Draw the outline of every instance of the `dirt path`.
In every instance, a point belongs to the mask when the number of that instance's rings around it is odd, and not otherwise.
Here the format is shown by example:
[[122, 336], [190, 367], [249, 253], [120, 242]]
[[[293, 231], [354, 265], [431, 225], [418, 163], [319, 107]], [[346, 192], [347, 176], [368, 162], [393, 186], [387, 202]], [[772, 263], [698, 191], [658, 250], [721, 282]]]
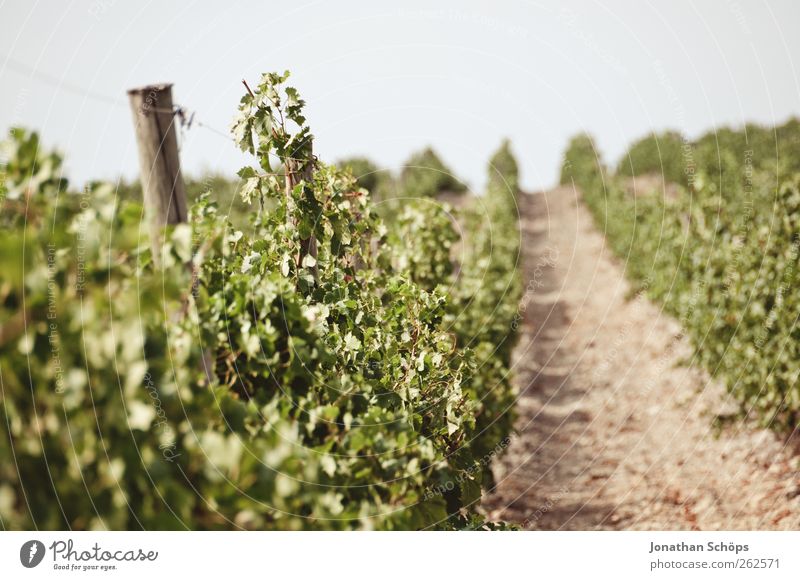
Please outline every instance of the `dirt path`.
[[516, 352], [515, 368], [520, 391], [518, 433], [496, 470], [498, 488], [484, 503], [491, 517], [517, 522], [531, 529], [800, 529], [800, 478], [797, 461], [774, 435], [739, 425], [717, 435], [711, 427], [712, 416], [731, 404], [721, 387], [691, 362], [691, 349], [678, 324], [642, 295], [631, 296], [620, 261], [614, 259], [573, 189], [560, 188], [546, 193], [521, 196], [525, 284], [523, 335]]

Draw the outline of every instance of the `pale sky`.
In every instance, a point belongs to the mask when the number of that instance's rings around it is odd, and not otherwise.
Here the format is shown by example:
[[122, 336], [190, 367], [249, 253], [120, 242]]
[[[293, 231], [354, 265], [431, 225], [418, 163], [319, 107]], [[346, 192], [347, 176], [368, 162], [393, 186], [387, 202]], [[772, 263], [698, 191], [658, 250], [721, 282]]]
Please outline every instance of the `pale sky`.
[[[39, 130], [46, 144], [57, 146], [67, 157], [68, 175], [75, 181], [136, 175], [137, 161], [126, 89], [155, 82], [172, 81], [175, 101], [197, 112], [197, 119], [226, 133], [242, 91], [241, 78], [256, 82], [260, 72], [292, 70], [294, 84], [305, 98], [317, 154], [328, 161], [355, 154], [372, 157], [383, 168], [397, 169], [413, 151], [432, 144], [457, 173], [477, 189], [483, 185], [486, 161], [503, 137], [511, 137], [521, 165], [523, 186], [530, 189], [546, 187], [557, 179], [560, 158], [569, 136], [588, 129], [608, 159], [617, 160], [631, 140], [653, 129], [677, 128], [693, 137], [715, 126], [753, 121], [775, 124], [800, 113], [800, 83], [793, 55], [800, 57], [800, 3], [795, 0], [550, 1], [474, 0], [423, 1], [161, 2], [110, 0], [43, 2], [17, 0], [0, 4], [0, 131], [17, 124]], [[229, 140], [198, 126], [187, 135], [181, 153], [184, 173], [219, 170], [232, 175], [246, 161]]]

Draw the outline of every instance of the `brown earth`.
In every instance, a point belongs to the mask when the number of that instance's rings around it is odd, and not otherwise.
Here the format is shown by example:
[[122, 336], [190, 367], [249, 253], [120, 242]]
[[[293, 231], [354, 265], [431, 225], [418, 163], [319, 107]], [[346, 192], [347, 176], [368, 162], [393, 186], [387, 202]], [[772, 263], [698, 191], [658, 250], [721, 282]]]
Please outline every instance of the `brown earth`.
[[562, 188], [521, 197], [525, 291], [522, 336], [514, 357], [519, 391], [517, 435], [495, 469], [497, 489], [483, 501], [490, 518], [516, 522], [529, 529], [800, 529], [800, 462], [787, 443], [771, 433], [738, 422], [720, 433], [712, 427], [713, 416], [729, 411], [732, 405], [723, 388], [693, 363], [691, 346], [677, 323], [641, 294], [632, 295], [620, 261], [614, 258], [574, 189]]

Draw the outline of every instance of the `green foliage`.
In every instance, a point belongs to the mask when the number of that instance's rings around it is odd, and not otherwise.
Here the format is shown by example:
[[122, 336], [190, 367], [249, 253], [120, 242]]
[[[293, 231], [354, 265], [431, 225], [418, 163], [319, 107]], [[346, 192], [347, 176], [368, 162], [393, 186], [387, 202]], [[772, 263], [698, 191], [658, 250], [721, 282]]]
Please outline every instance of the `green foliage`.
[[434, 196], [445, 192], [456, 193], [462, 193], [466, 191], [466, 187], [443, 162], [432, 148], [428, 147], [414, 154], [406, 161], [400, 176], [400, 187], [401, 195], [408, 198]]
[[694, 173], [694, 165], [692, 151], [692, 146], [678, 131], [666, 131], [662, 133], [652, 133], [633, 143], [618, 164], [617, 175], [636, 176], [651, 174], [659, 175], [667, 182], [689, 186], [691, 177]]
[[[463, 267], [464, 290], [449, 255], [455, 234], [446, 210], [423, 200], [405, 210], [391, 233], [377, 216], [368, 191], [358, 186], [351, 173], [323, 164], [311, 153], [311, 136], [297, 91], [284, 85], [289, 75], [268, 74], [243, 98], [232, 130], [240, 147], [254, 156], [254, 164], [240, 170], [242, 199], [254, 207], [247, 230], [236, 228], [218, 207], [209, 187], [191, 208], [190, 223], [169, 228], [159, 267], [154, 266], [137, 201], [118, 198], [110, 186], [96, 186], [82, 193], [67, 193], [58, 176], [60, 158], [39, 150], [10, 160], [18, 174], [40, 176], [27, 190], [28, 204], [4, 198], [0, 243], [0, 409], [0, 519], [6, 529], [150, 529], [446, 529], [483, 527], [476, 505], [491, 461], [510, 430], [508, 360], [513, 334], [510, 311], [516, 282], [511, 240], [487, 242], [483, 234], [476, 235]], [[493, 195], [491, 218], [515, 233], [504, 195]], [[478, 281], [495, 273], [506, 277], [488, 286]], [[36, 136], [16, 136], [18, 149]]]
[[[179, 527], [181, 518], [191, 521], [193, 496], [177, 473], [200, 468], [199, 458], [176, 450], [175, 440], [196, 436], [192, 424], [213, 430], [208, 420], [215, 402], [211, 391], [194, 391], [191, 369], [200, 365], [186, 346], [188, 328], [170, 324], [166, 312], [179, 312], [192, 281], [182, 262], [189, 258], [188, 227], [176, 229], [169, 238], [162, 271], [153, 271], [140, 226], [142, 208], [131, 203], [115, 212], [112, 187], [99, 187], [82, 192], [49, 196], [41, 189], [29, 192], [26, 207], [10, 202], [2, 206], [5, 226], [0, 234], [0, 379], [2, 390], [0, 433], [0, 518], [4, 528], [20, 529], [41, 528], [135, 528], [145, 521], [150, 528]], [[171, 453], [181, 454], [179, 465], [170, 462]]]
[[13, 200], [18, 199], [24, 199], [36, 192], [49, 196], [57, 195], [67, 188], [67, 180], [63, 178], [62, 171], [63, 158], [54, 151], [45, 152], [41, 149], [38, 135], [19, 128], [15, 128], [10, 130], [10, 138], [2, 144], [2, 158], [7, 160], [4, 169], [2, 188], [3, 196]]
[[571, 185], [573, 181], [584, 180], [590, 176], [601, 175], [605, 171], [600, 161], [599, 154], [593, 139], [590, 135], [584, 133], [575, 136], [570, 141], [566, 149], [561, 169], [559, 183], [563, 185]]
[[796, 321], [800, 308], [798, 265], [800, 250], [800, 174], [793, 171], [796, 160], [784, 158], [774, 151], [784, 151], [787, 143], [796, 143], [800, 134], [796, 120], [784, 126], [764, 131], [750, 126], [742, 131], [723, 129], [701, 137], [696, 144], [697, 175], [692, 189], [681, 189], [679, 196], [668, 200], [660, 196], [630, 197], [616, 178], [601, 179], [597, 166], [574, 178], [584, 191], [584, 199], [604, 229], [614, 252], [625, 259], [628, 274], [678, 318], [696, 346], [699, 360], [724, 382], [741, 407], [742, 414], [749, 414], [777, 430], [794, 431], [800, 419], [800, 344]]
[[395, 248], [394, 255], [394, 265], [398, 270], [407, 272], [412, 281], [429, 291], [433, 291], [440, 285], [449, 285], [454, 282], [451, 277], [454, 271], [451, 251], [458, 238], [457, 233], [453, 226], [452, 210], [449, 206], [430, 199], [419, 198], [410, 200], [403, 200], [390, 229], [392, 243]]
[[[447, 327], [453, 334], [457, 346], [469, 353], [470, 373], [464, 382], [465, 390], [471, 399], [477, 402], [475, 436], [470, 445], [478, 457], [492, 456], [498, 441], [504, 441], [512, 430], [515, 416], [513, 409], [516, 397], [511, 370], [511, 355], [517, 336], [521, 283], [517, 267], [520, 250], [517, 199], [519, 191], [519, 169], [509, 141], [505, 140], [491, 158], [487, 166], [488, 188], [486, 196], [471, 198], [456, 213], [448, 205], [429, 199], [437, 195], [436, 184], [430, 181], [415, 199], [398, 201], [397, 217], [390, 221], [390, 230], [397, 240], [398, 256], [408, 264], [412, 277], [426, 288], [447, 287], [449, 291]], [[491, 486], [492, 480], [490, 462], [482, 461], [483, 480]], [[461, 240], [448, 227], [454, 219], [460, 224]], [[455, 255], [448, 258], [452, 248], [457, 248]], [[452, 269], [454, 260], [459, 268]]]
[[[235, 227], [244, 228], [249, 225], [252, 212], [252, 208], [241, 200], [238, 194], [240, 179], [232, 178], [216, 173], [208, 173], [200, 176], [189, 176], [184, 179], [187, 198], [190, 205], [199, 201], [202, 195], [207, 193], [217, 204], [220, 209], [228, 218]], [[132, 201], [136, 202], [144, 198], [139, 180], [129, 181], [121, 178], [116, 185], [115, 192], [118, 201]]]
[[511, 150], [511, 144], [508, 139], [504, 139], [499, 148], [490, 159], [488, 169], [489, 191], [491, 195], [498, 195], [498, 192], [509, 193], [515, 198], [518, 189], [519, 171], [518, 164]]
[[[511, 433], [515, 416], [513, 410], [516, 394], [512, 381], [511, 356], [516, 339], [522, 286], [517, 267], [520, 255], [520, 236], [517, 201], [519, 190], [517, 163], [510, 151], [510, 144], [506, 140], [488, 163], [488, 189], [485, 196], [473, 199], [463, 212], [463, 229], [466, 233], [460, 250], [463, 257], [457, 281], [453, 283], [449, 317], [459, 345], [473, 350], [476, 370], [466, 388], [482, 403], [477, 418], [477, 436], [474, 443], [479, 455], [485, 456], [496, 443]], [[491, 474], [487, 469], [485, 476], [490, 479]]]
[[392, 174], [387, 170], [382, 170], [373, 162], [365, 157], [353, 157], [340, 160], [336, 165], [348, 171], [355, 177], [358, 186], [369, 191], [373, 200], [376, 201], [386, 200], [392, 197], [396, 188], [395, 180]]

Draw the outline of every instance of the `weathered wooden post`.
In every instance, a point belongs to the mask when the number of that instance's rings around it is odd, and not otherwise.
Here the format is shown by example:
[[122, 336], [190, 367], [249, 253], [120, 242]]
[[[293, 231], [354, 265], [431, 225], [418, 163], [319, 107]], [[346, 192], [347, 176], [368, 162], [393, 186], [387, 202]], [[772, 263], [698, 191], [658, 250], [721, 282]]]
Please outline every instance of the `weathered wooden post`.
[[180, 168], [171, 89], [172, 84], [159, 84], [132, 89], [128, 91], [133, 116], [140, 163], [140, 176], [143, 192], [145, 208], [149, 225], [154, 262], [159, 263], [162, 245], [163, 229], [165, 225], [187, 222], [187, 206], [185, 189]]

